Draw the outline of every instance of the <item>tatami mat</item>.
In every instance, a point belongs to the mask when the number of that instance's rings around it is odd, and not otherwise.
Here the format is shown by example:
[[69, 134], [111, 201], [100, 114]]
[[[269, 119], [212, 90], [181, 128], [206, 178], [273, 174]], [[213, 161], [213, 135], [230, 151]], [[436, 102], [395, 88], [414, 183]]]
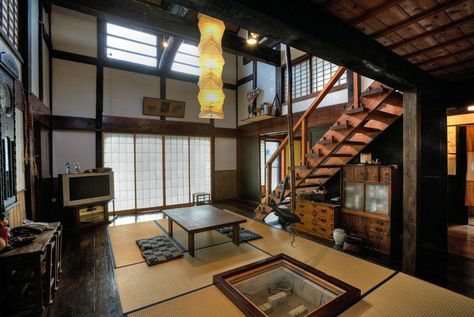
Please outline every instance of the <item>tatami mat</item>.
[[108, 228], [114, 259], [115, 266], [118, 267], [139, 263], [144, 261], [139, 249], [136, 244], [136, 240], [141, 239], [148, 238], [164, 234], [162, 230], [154, 223], [151, 221], [149, 222], [144, 222], [110, 227]]
[[[225, 235], [220, 233], [215, 230], [207, 231], [195, 234], [195, 249], [203, 248], [233, 241]], [[173, 226], [173, 235], [172, 240], [178, 243], [180, 247], [187, 251], [188, 247], [188, 233], [185, 231], [178, 225], [174, 223]], [[168, 230], [168, 219], [161, 219], [163, 220], [156, 221], [162, 228], [167, 234]]]
[[115, 269], [115, 274], [123, 312], [125, 313], [202, 287], [212, 284], [213, 275], [268, 257], [266, 254], [245, 243], [238, 246], [231, 243], [227, 243], [198, 250], [196, 250], [195, 259], [186, 253], [183, 258], [150, 267], [143, 263]]
[[245, 316], [216, 286], [210, 286], [205, 288], [166, 302], [149, 307], [127, 315], [130, 317], [174, 317], [178, 316], [183, 317], [239, 317]]
[[461, 317], [474, 316], [474, 300], [469, 298], [399, 272], [397, 275], [378, 288], [342, 314], [342, 316], [349, 317], [378, 317], [382, 316], [387, 317], [449, 317]]
[[319, 244], [301, 237], [297, 237], [294, 243], [295, 247], [291, 246], [292, 237], [286, 232], [274, 228], [254, 220], [248, 219], [247, 223], [241, 225], [244, 227], [262, 235], [263, 239], [252, 241], [249, 243], [273, 255], [284, 253], [300, 261], [310, 265], [322, 271], [327, 274], [339, 279], [358, 288], [364, 293], [394, 273], [394, 271], [325, 246]]

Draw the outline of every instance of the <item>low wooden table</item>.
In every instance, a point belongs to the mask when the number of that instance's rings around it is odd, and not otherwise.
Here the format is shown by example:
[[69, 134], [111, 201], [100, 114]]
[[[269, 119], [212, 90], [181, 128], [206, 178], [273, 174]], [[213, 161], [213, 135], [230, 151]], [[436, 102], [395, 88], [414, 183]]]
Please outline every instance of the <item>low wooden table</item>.
[[194, 234], [201, 232], [208, 231], [223, 227], [232, 226], [233, 228], [233, 243], [239, 246], [239, 240], [240, 224], [246, 222], [246, 219], [221, 210], [210, 205], [204, 205], [198, 206], [166, 210], [162, 212], [169, 218], [168, 225], [168, 230], [170, 235], [173, 236], [173, 222], [175, 222], [186, 231], [188, 232], [188, 251], [190, 255], [194, 257], [195, 253]]

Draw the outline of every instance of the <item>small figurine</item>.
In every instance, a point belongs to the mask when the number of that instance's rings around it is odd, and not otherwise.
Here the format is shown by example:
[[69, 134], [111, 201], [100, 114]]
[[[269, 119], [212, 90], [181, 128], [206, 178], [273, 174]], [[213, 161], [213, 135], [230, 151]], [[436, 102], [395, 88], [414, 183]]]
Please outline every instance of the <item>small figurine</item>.
[[70, 162], [67, 162], [65, 165], [65, 173], [67, 174], [71, 174], [71, 166]]
[[81, 174], [81, 169], [80, 164], [78, 161], [75, 165], [75, 173], [79, 174], [80, 172]]
[[8, 218], [7, 218], [5, 213], [1, 213], [3, 214], [0, 214], [0, 240], [1, 240], [5, 243], [0, 242], [0, 251], [9, 245], [10, 230], [8, 227]]

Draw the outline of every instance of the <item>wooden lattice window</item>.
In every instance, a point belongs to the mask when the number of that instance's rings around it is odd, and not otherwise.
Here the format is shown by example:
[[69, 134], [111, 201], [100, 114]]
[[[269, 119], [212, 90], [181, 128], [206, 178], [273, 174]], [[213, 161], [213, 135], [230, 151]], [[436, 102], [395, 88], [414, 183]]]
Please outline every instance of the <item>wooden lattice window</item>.
[[0, 3], [1, 6], [0, 13], [1, 29], [2, 31], [13, 45], [16, 48], [18, 48], [18, 39], [19, 35], [18, 26], [18, 0], [2, 0]]
[[[312, 59], [312, 91], [315, 92], [321, 91], [326, 84], [338, 69], [338, 65], [329, 62], [320, 58], [313, 56]], [[348, 83], [347, 82], [346, 73], [344, 73], [335, 85], [336, 86]]]

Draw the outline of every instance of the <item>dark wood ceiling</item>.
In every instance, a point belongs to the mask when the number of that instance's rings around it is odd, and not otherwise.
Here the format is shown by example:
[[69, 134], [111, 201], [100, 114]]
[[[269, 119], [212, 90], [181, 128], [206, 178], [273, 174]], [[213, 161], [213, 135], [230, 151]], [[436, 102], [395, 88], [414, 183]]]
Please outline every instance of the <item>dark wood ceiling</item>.
[[436, 77], [446, 79], [456, 79], [474, 76], [474, 0], [329, 0], [322, 5], [324, 9], [353, 26], [370, 37], [425, 71]]

